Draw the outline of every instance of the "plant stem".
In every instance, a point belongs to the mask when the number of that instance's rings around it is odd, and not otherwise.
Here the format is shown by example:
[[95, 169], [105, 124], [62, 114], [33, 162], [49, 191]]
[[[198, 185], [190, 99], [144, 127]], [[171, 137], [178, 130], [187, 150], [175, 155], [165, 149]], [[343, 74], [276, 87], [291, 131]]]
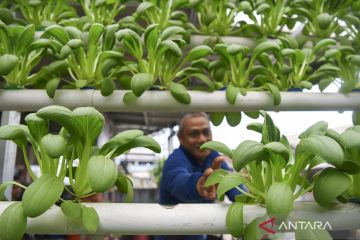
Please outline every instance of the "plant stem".
[[32, 171], [29, 161], [27, 153], [27, 150], [25, 144], [22, 148], [22, 150], [24, 158], [25, 164], [27, 168], [31, 178], [34, 180], [38, 179], [37, 178], [33, 171]]

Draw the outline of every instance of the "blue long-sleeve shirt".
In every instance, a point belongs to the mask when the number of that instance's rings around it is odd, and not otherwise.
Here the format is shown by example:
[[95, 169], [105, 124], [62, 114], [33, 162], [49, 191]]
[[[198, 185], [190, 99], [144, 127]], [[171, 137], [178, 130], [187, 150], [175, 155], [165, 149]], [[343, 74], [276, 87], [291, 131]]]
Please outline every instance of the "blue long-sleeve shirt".
[[[160, 204], [167, 205], [172, 205], [180, 203], [211, 203], [214, 201], [207, 200], [201, 197], [196, 190], [196, 184], [198, 180], [203, 174], [205, 170], [211, 166], [215, 158], [219, 156], [219, 152], [213, 151], [206, 159], [204, 164], [200, 164], [187, 153], [184, 148], [181, 146], [171, 154], [165, 162], [160, 183]], [[185, 236], [156, 236], [155, 240], [207, 240], [207, 235], [187, 235]], [[231, 201], [234, 201], [235, 196], [241, 193], [237, 189], [233, 189], [225, 193]], [[226, 163], [222, 162], [220, 167], [226, 170], [231, 170]]]
[[[211, 166], [215, 158], [219, 156], [219, 152], [213, 151], [206, 159], [204, 164], [200, 164], [187, 153], [184, 148], [181, 146], [171, 154], [165, 162], [160, 183], [160, 204], [169, 205], [181, 203], [210, 203], [214, 201], [206, 200], [199, 195], [196, 189], [196, 184], [198, 180], [203, 174], [205, 170]], [[226, 193], [230, 200], [234, 202], [234, 197], [240, 193], [237, 189], [232, 189]], [[220, 167], [226, 170], [230, 170], [229, 166], [223, 161]]]

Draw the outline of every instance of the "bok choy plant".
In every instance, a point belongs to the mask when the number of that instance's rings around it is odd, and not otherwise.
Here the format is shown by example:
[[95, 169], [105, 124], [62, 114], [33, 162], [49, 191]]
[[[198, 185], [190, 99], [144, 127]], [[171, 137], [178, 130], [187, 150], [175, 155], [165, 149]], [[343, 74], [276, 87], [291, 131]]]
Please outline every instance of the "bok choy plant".
[[[94, 209], [81, 204], [81, 199], [94, 194], [104, 192], [115, 186], [122, 192], [128, 194], [127, 201], [132, 199], [132, 185], [130, 180], [118, 170], [113, 158], [133, 148], [140, 147], [145, 147], [155, 152], [160, 152], [160, 146], [156, 141], [145, 135], [139, 130], [130, 130], [119, 133], [98, 149], [94, 144], [104, 125], [104, 116], [93, 107], [79, 107], [72, 111], [62, 106], [48, 106], [28, 115], [25, 119], [26, 125], [8, 125], [0, 127], [0, 139], [14, 141], [22, 151], [27, 168], [33, 181], [25, 190], [22, 201], [11, 204], [0, 217], [0, 239], [21, 239], [26, 227], [27, 217], [33, 218], [41, 215], [56, 203], [60, 203], [61, 210], [66, 217], [82, 224], [89, 233], [95, 233], [98, 227], [99, 221], [98, 215]], [[27, 149], [29, 144], [40, 167], [40, 177], [36, 176], [31, 169]], [[49, 133], [49, 121], [58, 123], [63, 128], [57, 133]], [[71, 201], [60, 198], [64, 190], [68, 192], [74, 197]], [[14, 182], [6, 182], [0, 185], [0, 192], [2, 197], [7, 185]], [[65, 176], [69, 179], [70, 187], [64, 185]], [[77, 161], [77, 166], [73, 163]]]
[[348, 13], [350, 8], [353, 1], [342, 1], [336, 2], [324, 0], [317, 1], [311, 0], [313, 1], [300, 0], [292, 3], [292, 13], [297, 15], [304, 21], [303, 34], [307, 36], [312, 36], [319, 39], [330, 37], [334, 37], [334, 34], [338, 36], [345, 31], [344, 27], [339, 23]]
[[33, 73], [34, 69], [38, 66], [43, 56], [47, 55], [49, 50], [50, 53], [56, 53], [56, 47], [55, 43], [47, 39], [35, 39], [35, 26], [33, 25], [24, 26], [14, 25], [6, 25], [0, 21], [0, 37], [1, 41], [0, 48], [0, 75], [4, 82], [2, 87], [7, 88], [23, 88], [26, 86], [34, 84], [41, 79], [49, 77], [63, 67], [62, 63], [56, 61], [49, 65], [41, 68], [42, 69]]
[[250, 21], [240, 21], [240, 32], [245, 36], [252, 37], [256, 36], [265, 37], [269, 37], [278, 36], [285, 32], [290, 30], [294, 28], [296, 21], [297, 23], [300, 19], [291, 13], [292, 9], [291, 5], [291, 1], [281, 0], [277, 1], [266, 0], [262, 1], [241, 1], [239, 4], [239, 9], [248, 17]]
[[328, 206], [336, 199], [342, 203], [346, 203], [353, 199], [360, 200], [360, 160], [360, 143], [358, 138], [360, 135], [360, 125], [355, 125], [355, 126], [347, 129], [340, 134], [329, 129], [324, 133], [338, 142], [344, 153], [344, 161], [340, 164], [335, 165], [335, 168], [329, 167], [321, 171], [321, 173], [316, 177], [313, 192], [315, 201], [322, 206]]
[[145, 21], [145, 28], [153, 24], [158, 24], [160, 31], [170, 26], [178, 26], [187, 29], [193, 25], [188, 21], [188, 17], [183, 11], [177, 10], [181, 7], [186, 3], [186, 0], [159, 0], [161, 1], [153, 0], [147, 0], [149, 1], [144, 1], [139, 4], [135, 12], [132, 16], [135, 21]]
[[[87, 38], [85, 42], [85, 33], [73, 27], [64, 27], [57, 25], [53, 25], [45, 29], [45, 31], [42, 37], [51, 39], [57, 43], [59, 50], [56, 55], [60, 59], [65, 60], [68, 66], [69, 74], [73, 81], [67, 81], [67, 88], [74, 88], [79, 89], [85, 87], [92, 87], [101, 90], [102, 96], [107, 96], [111, 94], [115, 88], [114, 80], [116, 75], [117, 68], [121, 66], [123, 55], [119, 50], [115, 48], [115, 32], [118, 25], [110, 25], [105, 27], [101, 24], [95, 23], [91, 25]], [[60, 81], [57, 79], [47, 83], [47, 90], [50, 97], [53, 97], [55, 90], [58, 86]]]
[[181, 48], [185, 43], [181, 35], [187, 32], [183, 28], [176, 26], [172, 26], [167, 28], [162, 31], [158, 25], [151, 25], [146, 30], [144, 37], [144, 47], [139, 35], [131, 29], [123, 29], [116, 32], [116, 37], [122, 44], [126, 50], [134, 59], [127, 61], [121, 71], [127, 72], [131, 76], [126, 79], [129, 83], [127, 85], [131, 87], [132, 92], [129, 92], [124, 95], [124, 102], [132, 101], [135, 97], [140, 97], [144, 92], [152, 87], [156, 87], [160, 89], [168, 89], [173, 97], [178, 101], [185, 104], [189, 104], [191, 100], [190, 96], [187, 92], [185, 87], [182, 83], [189, 80], [189, 78], [194, 77], [204, 82], [210, 89], [214, 89], [214, 84], [207, 76], [190, 66], [186, 66], [186, 64], [196, 61], [212, 53], [212, 49], [208, 46], [202, 45], [193, 48], [184, 55]]
[[68, 4], [67, 0], [16, 0], [15, 2], [20, 11], [23, 18], [29, 24], [34, 24], [35, 28], [38, 30], [44, 29], [46, 27], [56, 23], [61, 24], [61, 22], [67, 19], [72, 18], [76, 18], [77, 16], [75, 9]]
[[279, 104], [281, 100], [278, 88], [273, 83], [266, 83], [262, 85], [256, 86], [252, 80], [252, 75], [257, 73], [256, 65], [258, 60], [263, 57], [265, 53], [275, 53], [281, 49], [277, 43], [271, 41], [267, 41], [259, 44], [252, 50], [250, 59], [248, 56], [249, 52], [249, 48], [243, 46], [238, 44], [233, 44], [229, 46], [224, 44], [219, 44], [215, 45], [215, 52], [219, 54], [220, 57], [218, 62], [214, 66], [213, 72], [215, 76], [216, 71], [222, 70], [223, 74], [223, 82], [226, 87], [226, 99], [230, 104], [234, 104], [239, 93], [246, 95], [246, 92], [250, 90], [254, 91], [259, 90], [269, 90], [273, 96], [275, 105]]
[[[359, 77], [360, 69], [360, 55], [355, 53], [357, 52], [352, 47], [343, 45], [336, 48], [330, 49], [325, 52], [325, 58], [335, 66], [337, 66], [339, 70], [339, 77], [334, 81], [341, 81], [339, 85], [340, 86], [339, 90], [342, 92], [347, 93], [351, 91], [356, 88], [360, 88], [360, 75]], [[321, 86], [322, 81], [326, 81], [326, 79], [322, 79], [319, 85]]]
[[197, 12], [198, 22], [199, 27], [195, 29], [195, 33], [200, 33], [206, 35], [213, 35], [220, 36], [231, 35], [235, 35], [238, 31], [235, 21], [235, 18], [238, 13], [238, 5], [240, 1], [231, 1], [227, 0], [223, 1], [199, 0], [189, 1], [188, 6], [195, 10]]
[[[209, 71], [214, 80], [222, 87], [226, 86], [226, 99], [231, 104], [235, 104], [238, 94], [246, 95], [247, 91], [258, 91], [267, 90], [272, 94], [274, 104], [276, 105], [280, 104], [281, 98], [277, 82], [269, 81], [272, 78], [266, 78], [266, 81], [261, 82], [257, 81], [261, 73], [262, 68], [266, 69], [260, 65], [264, 60], [268, 60], [271, 66], [271, 57], [274, 55], [279, 55], [280, 47], [278, 43], [271, 41], [267, 41], [259, 44], [250, 52], [250, 48], [237, 44], [233, 44], [229, 45], [225, 44], [219, 44], [215, 45], [215, 52], [219, 55], [219, 59], [209, 64]], [[242, 116], [240, 112], [214, 112], [210, 114], [210, 119], [215, 126], [219, 125], [225, 116], [229, 126], [237, 126], [241, 121]], [[256, 112], [246, 112], [245, 114], [252, 118], [257, 118], [260, 114]], [[272, 53], [271, 55], [267, 53]]]
[[268, 55], [264, 54], [260, 60], [262, 64], [253, 70], [258, 74], [254, 77], [254, 81], [258, 84], [263, 84], [270, 81], [273, 84], [280, 90], [287, 90], [291, 88], [311, 89], [314, 84], [321, 82], [321, 90], [325, 89], [335, 78], [339, 76], [339, 68], [324, 59], [325, 51], [336, 44], [335, 40], [327, 38], [319, 41], [311, 48], [301, 47], [296, 39], [288, 35], [281, 38], [281, 51], [277, 54], [275, 54], [275, 64]]
[[[76, 2], [80, 4], [85, 15], [76, 21], [84, 22], [83, 23], [81, 30], [86, 30], [94, 23], [99, 23], [105, 26], [113, 24], [116, 22], [116, 18], [121, 12], [125, 10], [126, 6], [125, 4], [126, 0], [115, 1], [113, 0], [76, 0]], [[70, 23], [74, 20], [72, 19], [68, 22]]]
[[[261, 142], [247, 140], [240, 143], [236, 149], [232, 150], [221, 142], [211, 141], [203, 144], [201, 148], [209, 148], [220, 152], [233, 159], [234, 172], [229, 172], [221, 169], [217, 170], [208, 178], [206, 185], [218, 184], [217, 193], [218, 200], [223, 201], [225, 192], [241, 184], [245, 185], [248, 191], [240, 190], [243, 194], [236, 196], [236, 202], [229, 209], [227, 220], [228, 230], [236, 237], [244, 235], [246, 239], [253, 239], [259, 229], [258, 225], [262, 218], [253, 219], [245, 228], [242, 210], [242, 204], [259, 204], [266, 208], [266, 213], [270, 218], [274, 217], [277, 224], [288, 219], [296, 219], [292, 214], [294, 200], [310, 191], [317, 191], [318, 185], [324, 182], [322, 178], [310, 181], [311, 172], [314, 167], [321, 163], [325, 162], [333, 166], [331, 172], [338, 168], [343, 169], [348, 165], [341, 145], [329, 135], [333, 132], [328, 130], [326, 122], [319, 122], [310, 127], [300, 135], [300, 141], [293, 152], [287, 139], [274, 124], [269, 115], [261, 111], [264, 120], [262, 124], [256, 123], [248, 125], [248, 129], [253, 130], [262, 134]], [[343, 186], [350, 182], [349, 178], [346, 173], [335, 174], [331, 187], [317, 196], [321, 201], [332, 201], [346, 190]], [[314, 237], [323, 234], [330, 236], [323, 230], [314, 230]], [[297, 235], [307, 234], [303, 230], [298, 229]], [[333, 198], [329, 199], [330, 194]]]

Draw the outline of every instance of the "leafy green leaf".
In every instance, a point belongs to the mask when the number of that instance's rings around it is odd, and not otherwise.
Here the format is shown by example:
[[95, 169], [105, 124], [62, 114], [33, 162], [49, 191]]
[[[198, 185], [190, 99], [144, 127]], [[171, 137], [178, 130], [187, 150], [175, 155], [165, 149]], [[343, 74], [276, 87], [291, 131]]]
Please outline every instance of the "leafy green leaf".
[[50, 98], [54, 98], [55, 93], [58, 86], [60, 82], [60, 78], [54, 78], [50, 80], [49, 80], [46, 85], [46, 91], [48, 95]]
[[154, 152], [159, 153], [161, 152], [161, 148], [158, 142], [156, 141], [152, 138], [148, 136], [138, 136], [132, 141], [130, 146], [131, 148], [144, 147], [149, 149]]
[[294, 205], [293, 192], [289, 184], [285, 182], [274, 182], [270, 187], [267, 192], [266, 199], [266, 204], [267, 214], [271, 217], [275, 217], [276, 221], [279, 222], [284, 221], [288, 216], [292, 210]]
[[264, 145], [264, 149], [272, 153], [278, 154], [286, 161], [288, 161], [289, 157], [289, 152], [288, 150], [282, 143], [278, 142], [271, 142], [269, 143]]
[[70, 39], [68, 34], [62, 26], [56, 25], [50, 25], [50, 26], [46, 28], [42, 37], [46, 37], [51, 36], [58, 40], [61, 44], [65, 45]]
[[260, 113], [256, 111], [254, 112], [244, 112], [244, 114], [250, 118], [254, 119], [258, 119], [260, 114], [258, 114]]
[[112, 49], [115, 43], [115, 33], [118, 27], [118, 24], [113, 24], [105, 27], [103, 41], [103, 48], [105, 51], [110, 50]]
[[137, 98], [133, 92], [126, 92], [123, 97], [123, 102], [126, 104], [128, 104], [135, 101]]
[[276, 142], [280, 140], [280, 132], [278, 128], [275, 125], [270, 115], [263, 111], [260, 111], [264, 118], [264, 122], [262, 126], [262, 143], [266, 144], [272, 142]]
[[185, 104], [190, 104], [191, 100], [191, 96], [190, 95], [187, 91], [184, 85], [178, 83], [172, 82], [170, 84], [170, 92], [173, 97], [179, 102]]
[[34, 113], [29, 113], [25, 118], [26, 125], [27, 125], [32, 137], [37, 141], [35, 142], [40, 142], [41, 138], [47, 134], [48, 132], [48, 122], [43, 119], [39, 117]]
[[101, 92], [102, 96], [110, 96], [113, 92], [115, 88], [115, 84], [113, 80], [109, 78], [106, 78], [102, 81], [101, 86]]
[[131, 79], [131, 87], [132, 91], [136, 97], [140, 97], [143, 93], [151, 87], [153, 83], [153, 78], [155, 77], [151, 74], [145, 73], [140, 73], [133, 75], [133, 77]]
[[82, 206], [82, 221], [83, 225], [87, 231], [93, 234], [96, 233], [97, 230], [99, 225], [99, 217], [96, 211], [93, 207]]
[[159, 29], [158, 24], [152, 24], [146, 28], [146, 30], [144, 34], [144, 41], [147, 48], [149, 52], [155, 50], [157, 45], [158, 45], [159, 31]]
[[316, 135], [324, 136], [326, 133], [328, 129], [328, 123], [323, 121], [320, 121], [312, 125], [308, 128], [302, 133], [299, 136], [300, 139], [304, 139], [311, 136]]
[[269, 4], [265, 3], [261, 3], [256, 9], [256, 13], [260, 15], [260, 14], [264, 14], [264, 12], [265, 12], [271, 8], [271, 6]]
[[29, 217], [35, 217], [39, 216], [48, 210], [60, 197], [64, 189], [64, 183], [60, 179], [55, 176], [49, 174], [45, 174], [37, 179], [25, 190], [22, 203], [23, 203], [24, 214]]
[[273, 102], [275, 106], [279, 105], [281, 102], [281, 98], [280, 91], [277, 86], [274, 85], [270, 83], [267, 83], [263, 85], [263, 88], [267, 90], [272, 94], [273, 98]]
[[217, 188], [217, 197], [219, 201], [223, 201], [224, 200], [224, 196], [226, 192], [236, 187], [239, 187], [239, 185], [244, 183], [245, 182], [243, 178], [237, 173], [230, 173], [224, 176], [224, 177], [219, 184]]
[[194, 73], [189, 76], [194, 77], [200, 80], [208, 86], [208, 91], [213, 91], [215, 89], [215, 85], [213, 81], [213, 80], [210, 79], [207, 75], [200, 73]]
[[332, 21], [332, 17], [327, 13], [323, 13], [319, 14], [316, 18], [316, 21], [320, 27], [320, 28], [324, 30], [328, 28]]
[[210, 115], [210, 119], [214, 126], [219, 126], [223, 120], [225, 116], [225, 112], [211, 112]]
[[41, 138], [41, 144], [42, 148], [48, 156], [52, 157], [53, 158], [58, 158], [64, 154], [66, 149], [66, 142], [65, 138], [59, 135], [47, 134]]
[[110, 152], [116, 148], [127, 145], [127, 144], [131, 142], [136, 138], [143, 135], [144, 134], [143, 131], [139, 130], [127, 130], [120, 133], [119, 133], [108, 141], [107, 143], [102, 146], [100, 150], [100, 154], [105, 155], [106, 155]]
[[327, 162], [335, 166], [341, 166], [341, 165], [344, 160], [344, 155], [341, 146], [333, 139], [329, 137], [325, 136], [322, 136], [314, 135], [300, 141], [296, 148], [296, 152], [299, 153], [303, 152], [309, 154], [315, 155], [319, 155], [322, 158]]
[[[264, 237], [268, 232], [258, 226], [268, 220], [266, 214], [265, 216], [254, 218], [250, 223], [246, 225], [244, 233], [244, 239], [247, 240], [260, 239]], [[266, 225], [267, 228], [270, 228], [270, 226]], [[271, 227], [273, 227], [272, 225]]]
[[238, 146], [233, 153], [233, 158], [234, 170], [239, 171], [246, 165], [250, 162], [253, 161], [262, 160], [266, 160], [264, 159], [267, 155], [264, 149], [264, 145], [255, 141], [250, 140], [246, 140], [239, 144]]
[[92, 156], [89, 160], [87, 167], [88, 175], [88, 180], [91, 188], [96, 192], [104, 192], [113, 187], [117, 178], [117, 167], [115, 163], [110, 159], [106, 158], [101, 155], [97, 155], [99, 156]]
[[352, 121], [353, 125], [360, 125], [360, 112], [356, 111], [355, 110], [352, 114]]
[[65, 45], [61, 48], [60, 53], [60, 58], [63, 59], [67, 58], [69, 55], [73, 53], [73, 52], [72, 48], [68, 45]]
[[65, 200], [67, 201], [62, 202], [61, 207], [61, 209], [65, 216], [66, 216], [71, 219], [80, 219], [81, 217], [82, 212], [82, 208], [80, 204], [78, 203], [73, 202], [69, 200]]
[[261, 134], [262, 132], [263, 124], [261, 123], [252, 123], [248, 124], [246, 128], [249, 130], [251, 130], [257, 132]]
[[16, 144], [21, 146], [26, 144], [26, 141], [27, 135], [25, 131], [26, 128], [27, 130], [27, 127], [23, 125], [7, 125], [0, 127], [0, 139], [6, 140], [10, 140], [15, 142]]
[[83, 47], [83, 41], [79, 39], [70, 39], [67, 44], [67, 46], [69, 46], [72, 50], [76, 50], [81, 47]]
[[267, 42], [263, 42], [256, 46], [254, 50], [253, 51], [253, 57], [257, 57], [260, 54], [267, 51], [274, 50], [280, 50], [278, 43], [271, 41], [265, 41]]
[[243, 205], [244, 204], [235, 202], [236, 203], [232, 203], [227, 212], [226, 219], [226, 225], [227, 229], [232, 236], [237, 238], [241, 237], [244, 233], [244, 229], [245, 227], [244, 223], [243, 210]]
[[313, 191], [314, 198], [317, 203], [322, 206], [328, 206], [332, 202], [349, 187], [350, 182], [350, 178], [346, 174], [341, 171], [334, 168], [327, 168], [320, 173], [320, 175], [316, 178], [314, 186]]
[[126, 195], [125, 202], [128, 203], [132, 202], [134, 194], [133, 185], [131, 181], [127, 176], [122, 174], [118, 174], [117, 181], [116, 179], [115, 185], [121, 193], [125, 193]]
[[306, 228], [305, 229], [301, 228], [296, 228], [295, 233], [295, 238], [297, 239], [316, 240], [331, 240], [332, 238], [330, 234], [329, 234], [327, 230], [318, 229]]
[[203, 149], [208, 148], [219, 152], [222, 153], [230, 158], [232, 158], [233, 155], [232, 150], [227, 147], [224, 143], [216, 141], [208, 141], [201, 145], [200, 149]]
[[326, 38], [327, 39], [323, 39], [316, 43], [314, 47], [313, 48], [313, 52], [316, 53], [321, 49], [327, 46], [332, 45], [336, 45], [336, 41], [334, 39]]
[[143, 2], [139, 4], [136, 10], [136, 13], [139, 14], [144, 14], [144, 12], [153, 7], [155, 7], [155, 5], [153, 3], [149, 2]]
[[24, 215], [22, 203], [20, 202], [14, 202], [4, 210], [0, 217], [0, 238], [3, 240], [18, 240], [23, 239], [23, 235], [25, 232], [26, 227], [27, 223], [27, 217]]
[[92, 143], [100, 134], [104, 125], [105, 120], [103, 115], [97, 110], [93, 107], [79, 107], [73, 110], [73, 118], [74, 124], [76, 127], [78, 131], [80, 137], [82, 137], [83, 141]]
[[226, 98], [229, 103], [233, 105], [235, 104], [237, 97], [237, 96], [239, 93], [239, 89], [232, 84], [231, 83], [229, 84], [228, 85], [226, 89]]
[[90, 28], [89, 32], [88, 41], [88, 49], [87, 47], [88, 55], [89, 59], [95, 59], [98, 46], [98, 44], [97, 44], [101, 36], [105, 29], [105, 28], [102, 24], [98, 23], [93, 23]]
[[230, 173], [228, 171], [221, 168], [220, 168], [218, 169], [217, 169], [207, 178], [204, 186], [207, 187], [211, 186], [212, 185], [220, 183], [224, 177], [225, 176]]
[[164, 40], [168, 39], [175, 35], [176, 34], [185, 34], [186, 32], [187, 31], [183, 28], [179, 26], [171, 26], [166, 28], [162, 31], [161, 35], [161, 39]]
[[242, 52], [246, 51], [244, 47], [241, 45], [235, 44], [231, 44], [231, 45], [227, 47], [226, 51], [231, 55], [235, 55], [241, 52]]
[[16, 43], [17, 52], [21, 53], [25, 52], [25, 51], [32, 42], [35, 36], [35, 25], [31, 24], [30, 26], [29, 24], [26, 28], [21, 34], [17, 40]]
[[9, 54], [5, 54], [1, 56], [0, 57], [0, 75], [7, 75], [15, 68], [19, 61], [19, 59], [17, 56]]
[[188, 61], [193, 61], [199, 59], [208, 55], [212, 53], [213, 52], [211, 48], [207, 46], [203, 45], [201, 45], [193, 48], [189, 51], [185, 58]]
[[174, 41], [170, 40], [165, 40], [160, 43], [160, 47], [161, 47], [163, 51], [168, 51], [176, 57], [181, 57], [182, 55], [182, 51], [178, 45]]
[[43, 119], [50, 120], [57, 122], [61, 125], [65, 127], [69, 133], [76, 133], [76, 129], [73, 124], [73, 112], [70, 110], [62, 106], [52, 105], [50, 106], [44, 107], [37, 111], [36, 115]]
[[240, 125], [242, 114], [241, 116], [241, 112], [226, 112], [225, 115], [227, 122], [230, 126], [234, 127], [238, 125], [239, 123]]
[[360, 133], [355, 131], [351, 129], [349, 129], [340, 134], [340, 139], [342, 144], [344, 144], [344, 146], [351, 149], [355, 149], [360, 147]]

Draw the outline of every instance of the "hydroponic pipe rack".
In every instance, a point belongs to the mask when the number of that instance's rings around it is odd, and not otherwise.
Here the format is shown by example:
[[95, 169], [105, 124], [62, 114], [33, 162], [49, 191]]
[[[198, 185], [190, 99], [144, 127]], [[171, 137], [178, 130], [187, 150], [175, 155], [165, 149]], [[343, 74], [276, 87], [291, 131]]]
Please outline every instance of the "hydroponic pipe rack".
[[[147, 204], [101, 203], [86, 203], [87, 206], [95, 207], [100, 219], [100, 225], [96, 234], [107, 234], [111, 233], [132, 235], [139, 234], [157, 235], [166, 234], [221, 234], [228, 233], [225, 224], [226, 215], [229, 205], [213, 204], [181, 204], [174, 206], [163, 206], [156, 204]], [[313, 202], [296, 202], [294, 210], [290, 216], [298, 221], [321, 222], [324, 226], [328, 223], [332, 230], [352, 230], [360, 228], [360, 205], [350, 204], [338, 204], [334, 208], [328, 209], [323, 208]], [[85, 229], [79, 225], [69, 221], [62, 213], [59, 207], [53, 207], [38, 218], [28, 218], [27, 233], [50, 234], [63, 234], [86, 233]], [[265, 208], [255, 205], [246, 205], [244, 208], [244, 220], [247, 224], [256, 217], [262, 216], [265, 212]], [[0, 215], [4, 210], [12, 202], [0, 202]], [[282, 229], [292, 231], [295, 229], [288, 229]]]
[[192, 100], [190, 104], [188, 105], [177, 102], [168, 91], [146, 91], [141, 97], [130, 103], [123, 104], [123, 96], [128, 91], [120, 90], [114, 91], [112, 95], [104, 98], [98, 90], [57, 90], [54, 99], [49, 98], [44, 90], [0, 90], [0, 110], [35, 111], [43, 107], [54, 104], [72, 108], [83, 106], [92, 106], [101, 111], [108, 112], [160, 111], [164, 112], [195, 111], [205, 111], [209, 112], [226, 111], [252, 111], [261, 109], [267, 111], [329, 111], [360, 110], [360, 93], [351, 93], [347, 94], [335, 93], [314, 93], [292, 92], [281, 92], [281, 102], [279, 106], [274, 106], [272, 97], [269, 93], [263, 92], [248, 92], [246, 96], [238, 95], [237, 100], [234, 105], [229, 104], [226, 99], [224, 91], [209, 92], [193, 91], [189, 91]]

